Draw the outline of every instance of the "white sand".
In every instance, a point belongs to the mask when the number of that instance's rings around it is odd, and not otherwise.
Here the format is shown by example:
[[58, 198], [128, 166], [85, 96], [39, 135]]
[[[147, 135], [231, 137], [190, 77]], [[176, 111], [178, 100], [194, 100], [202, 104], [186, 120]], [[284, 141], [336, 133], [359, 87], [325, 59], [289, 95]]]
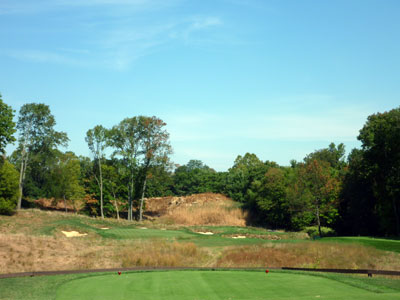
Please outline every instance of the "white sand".
[[85, 236], [88, 234], [86, 233], [80, 233], [76, 231], [60, 231], [67, 237], [76, 237]]
[[212, 235], [215, 233], [209, 232], [197, 232], [197, 233], [205, 235]]
[[236, 236], [231, 238], [235, 239], [243, 239], [247, 237], [245, 236]]

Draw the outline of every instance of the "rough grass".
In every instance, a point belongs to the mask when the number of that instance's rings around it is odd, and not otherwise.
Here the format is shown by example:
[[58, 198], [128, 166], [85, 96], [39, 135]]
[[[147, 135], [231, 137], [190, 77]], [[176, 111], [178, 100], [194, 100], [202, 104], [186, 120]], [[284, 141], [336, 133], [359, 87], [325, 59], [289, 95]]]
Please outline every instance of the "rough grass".
[[130, 247], [118, 252], [116, 256], [122, 259], [122, 267], [146, 266], [157, 267], [198, 267], [207, 265], [211, 258], [210, 254], [205, 249], [199, 249], [194, 243], [180, 243], [176, 242], [170, 243], [162, 241], [146, 241], [138, 244], [133, 247]]
[[[251, 267], [256, 266], [283, 267], [348, 268], [363, 268], [400, 270], [400, 253], [396, 252], [398, 241], [381, 239], [355, 238], [364, 242], [349, 243], [347, 239], [338, 241], [323, 239], [316, 241], [307, 241], [304, 234], [271, 231], [261, 228], [234, 226], [218, 226], [200, 225], [189, 227], [184, 227], [177, 225], [167, 225], [159, 221], [139, 223], [122, 220], [118, 221], [109, 219], [104, 220], [57, 212], [45, 212], [37, 210], [25, 210], [14, 216], [0, 216], [0, 273], [53, 270], [124, 267], [139, 266], [163, 266], [212, 267], [216, 266], [233, 267]], [[75, 230], [89, 235], [77, 238], [66, 238], [60, 230]], [[215, 235], [207, 236], [199, 234], [200, 231], [205, 232], [211, 231]], [[246, 236], [241, 239], [232, 239], [238, 236]], [[394, 251], [382, 251], [381, 247]], [[110, 227], [103, 231], [102, 227]]]
[[330, 237], [328, 238], [324, 238], [319, 241], [324, 242], [329, 242], [350, 243], [354, 243], [373, 247], [380, 250], [396, 252], [400, 253], [400, 240], [387, 239], [383, 238], [361, 237]]
[[371, 247], [365, 247], [358, 245], [331, 243], [300, 242], [298, 243], [273, 243], [258, 245], [244, 246], [227, 249], [223, 252], [217, 262], [217, 267], [283, 267], [281, 266], [292, 267], [321, 268], [378, 269], [400, 270], [400, 255], [396, 253], [390, 253], [378, 250]]

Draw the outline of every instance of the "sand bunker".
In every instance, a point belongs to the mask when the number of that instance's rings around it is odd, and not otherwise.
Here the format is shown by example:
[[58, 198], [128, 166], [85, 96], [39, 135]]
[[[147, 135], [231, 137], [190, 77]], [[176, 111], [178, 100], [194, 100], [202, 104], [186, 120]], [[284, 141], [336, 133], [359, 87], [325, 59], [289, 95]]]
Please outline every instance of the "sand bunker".
[[231, 238], [235, 239], [243, 239], [247, 237], [245, 236], [235, 236]]
[[67, 237], [76, 237], [85, 236], [88, 234], [86, 233], [80, 233], [76, 231], [60, 231]]
[[215, 233], [209, 232], [197, 232], [197, 233], [205, 235], [212, 235]]
[[148, 229], [145, 227], [140, 227], [140, 229]]
[[103, 227], [99, 229], [106, 230], [111, 229], [107, 227]]

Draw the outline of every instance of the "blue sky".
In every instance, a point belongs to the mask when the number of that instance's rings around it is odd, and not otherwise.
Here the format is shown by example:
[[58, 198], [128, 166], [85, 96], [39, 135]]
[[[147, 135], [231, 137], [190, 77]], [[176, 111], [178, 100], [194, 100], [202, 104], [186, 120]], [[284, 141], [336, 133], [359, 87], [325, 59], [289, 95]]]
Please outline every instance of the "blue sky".
[[327, 146], [331, 142], [344, 143], [348, 151], [360, 145], [356, 138], [368, 115], [398, 107], [400, 103], [400, 0], [348, 0], [344, 1], [298, 0], [261, 1], [237, 0], [0, 0], [0, 92], [5, 102], [17, 110], [25, 103], [39, 102], [48, 104], [57, 121], [57, 129], [67, 132], [70, 140], [68, 149], [79, 155], [90, 155], [84, 139], [87, 130], [99, 124], [109, 128], [127, 117], [142, 115], [157, 116], [166, 122], [174, 153], [172, 158], [175, 163], [184, 164], [191, 159], [199, 159], [217, 170], [226, 170], [231, 167], [236, 156], [251, 152], [263, 160], [271, 160], [287, 166], [291, 159], [301, 160], [308, 153]]

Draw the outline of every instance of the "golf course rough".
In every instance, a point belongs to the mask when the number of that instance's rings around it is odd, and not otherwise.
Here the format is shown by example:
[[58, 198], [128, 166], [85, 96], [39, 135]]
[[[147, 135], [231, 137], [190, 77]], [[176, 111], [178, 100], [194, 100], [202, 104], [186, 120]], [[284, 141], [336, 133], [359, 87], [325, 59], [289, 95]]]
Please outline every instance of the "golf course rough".
[[125, 299], [152, 300], [156, 299], [175, 300], [215, 300], [224, 299], [228, 300], [251, 299], [375, 299], [400, 299], [400, 292], [387, 290], [383, 293], [376, 293], [327, 278], [300, 274], [281, 273], [272, 271], [267, 274], [262, 271], [152, 271], [144, 272], [123, 273], [120, 277], [117, 272], [109, 275], [92, 276], [70, 281], [60, 286], [56, 293], [56, 300], [65, 300], [80, 299], [84, 300], [93, 299], [99, 300], [106, 299], [120, 300]]

